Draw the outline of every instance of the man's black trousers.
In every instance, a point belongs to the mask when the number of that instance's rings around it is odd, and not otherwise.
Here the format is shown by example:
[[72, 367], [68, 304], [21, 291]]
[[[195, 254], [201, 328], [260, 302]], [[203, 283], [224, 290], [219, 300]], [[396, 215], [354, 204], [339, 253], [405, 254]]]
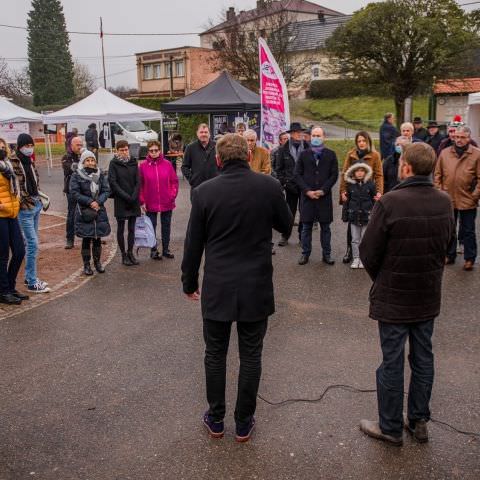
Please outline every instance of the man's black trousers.
[[[247, 426], [256, 411], [256, 400], [261, 374], [261, 361], [264, 337], [267, 329], [268, 319], [257, 322], [237, 322], [238, 340], [240, 363], [237, 398], [234, 416], [237, 426]], [[214, 421], [222, 421], [225, 415], [226, 362], [232, 323], [228, 322], [213, 321], [204, 319], [203, 328], [204, 338], [206, 346], [205, 353], [206, 388], [209, 407], [209, 414]]]
[[379, 321], [379, 329], [383, 360], [376, 373], [378, 406], [380, 427], [383, 433], [397, 437], [402, 436], [403, 422], [404, 376], [404, 353], [406, 340], [409, 339], [409, 353], [408, 358], [411, 370], [411, 377], [408, 395], [407, 417], [412, 422], [423, 419], [428, 421], [430, 417], [429, 405], [434, 377], [434, 361], [432, 349], [432, 339], [434, 320], [415, 323], [392, 324]]

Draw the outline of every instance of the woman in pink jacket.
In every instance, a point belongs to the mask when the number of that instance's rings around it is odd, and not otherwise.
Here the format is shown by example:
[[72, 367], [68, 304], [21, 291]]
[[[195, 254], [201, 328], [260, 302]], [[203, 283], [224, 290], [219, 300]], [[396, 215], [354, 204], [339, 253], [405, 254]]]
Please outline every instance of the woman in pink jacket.
[[178, 178], [170, 162], [164, 158], [161, 152], [159, 141], [150, 141], [147, 145], [148, 154], [145, 161], [141, 163], [139, 167], [141, 183], [140, 192], [140, 202], [147, 215], [150, 219], [156, 232], [158, 213], [160, 212], [162, 246], [162, 254], [161, 256], [156, 245], [151, 251], [151, 258], [155, 260], [162, 260], [162, 256], [171, 259], [175, 258], [169, 249], [171, 225], [172, 213], [175, 206], [175, 202], [178, 192]]

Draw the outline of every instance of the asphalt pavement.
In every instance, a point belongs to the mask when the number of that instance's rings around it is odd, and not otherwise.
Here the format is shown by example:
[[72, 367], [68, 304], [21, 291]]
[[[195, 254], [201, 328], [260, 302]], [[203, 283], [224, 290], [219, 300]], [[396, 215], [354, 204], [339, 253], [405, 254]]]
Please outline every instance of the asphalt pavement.
[[[256, 433], [248, 444], [235, 444], [233, 415], [238, 361], [235, 333], [232, 338], [228, 370], [226, 437], [220, 440], [209, 440], [200, 422], [206, 407], [204, 383], [202, 327], [199, 304], [187, 301], [181, 291], [180, 274], [183, 241], [189, 212], [188, 187], [183, 181], [173, 221], [172, 249], [177, 258], [154, 263], [141, 251], [139, 267], [122, 267], [118, 255], [101, 275], [69, 294], [23, 314], [0, 322], [0, 479], [122, 480], [163, 479], [480, 479], [480, 438], [459, 434], [437, 423], [429, 423], [431, 442], [420, 446], [406, 436], [403, 448], [390, 447], [363, 435], [357, 427], [361, 418], [376, 419], [376, 394], [331, 390], [320, 403], [293, 402], [279, 407], [258, 401]], [[310, 264], [298, 266], [299, 247], [294, 239], [274, 256], [277, 313], [271, 318], [265, 344], [261, 395], [274, 402], [292, 398], [317, 398], [329, 384], [343, 384], [365, 389], [374, 388], [375, 370], [381, 359], [376, 323], [367, 317], [370, 282], [365, 272], [352, 270], [338, 261], [333, 268], [322, 264], [317, 230]], [[434, 338], [436, 374], [431, 407], [433, 417], [464, 430], [480, 432], [480, 295], [480, 266], [472, 273], [463, 272], [459, 262], [445, 271], [443, 312], [436, 322]], [[61, 194], [61, 171], [57, 168], [50, 179], [41, 171], [42, 186], [52, 197], [54, 210], [63, 210], [66, 204]], [[334, 255], [339, 261], [345, 247], [345, 229], [337, 206], [333, 234]]]

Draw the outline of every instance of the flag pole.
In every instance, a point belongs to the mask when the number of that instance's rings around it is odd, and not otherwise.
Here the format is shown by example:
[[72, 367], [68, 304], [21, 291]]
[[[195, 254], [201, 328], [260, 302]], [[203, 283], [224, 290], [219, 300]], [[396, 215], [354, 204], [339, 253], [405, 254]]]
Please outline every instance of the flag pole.
[[100, 33], [102, 52], [102, 56], [103, 72], [104, 86], [105, 90], [107, 88], [106, 79], [105, 60], [104, 49], [103, 30], [103, 26], [102, 17], [100, 17]]

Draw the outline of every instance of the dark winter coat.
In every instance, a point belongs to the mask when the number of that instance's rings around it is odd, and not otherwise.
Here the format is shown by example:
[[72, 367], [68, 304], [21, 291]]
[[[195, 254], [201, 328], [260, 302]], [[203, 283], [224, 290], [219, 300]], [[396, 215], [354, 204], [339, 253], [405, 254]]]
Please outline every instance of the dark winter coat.
[[445, 136], [443, 135], [439, 132], [438, 131], [435, 135], [427, 137], [426, 142], [428, 144], [437, 152], [439, 148], [442, 141], [444, 140]]
[[[347, 187], [347, 201], [344, 210], [344, 216], [343, 220], [359, 226], [367, 225], [372, 210], [374, 205], [374, 198], [376, 194], [376, 187], [373, 181], [371, 181], [372, 175], [372, 170], [368, 164], [364, 163], [356, 163], [345, 172], [344, 176]], [[361, 168], [365, 169], [367, 172], [364, 178], [361, 182], [357, 181], [354, 177], [355, 171]]]
[[[300, 193], [298, 185], [295, 179], [295, 166], [297, 162], [291, 153], [291, 141], [289, 140], [281, 147], [280, 147], [277, 155], [276, 168], [276, 177], [284, 188], [291, 193], [299, 195]], [[310, 146], [305, 142], [301, 143], [304, 152], [306, 151]]]
[[[78, 172], [72, 174], [70, 185], [70, 192], [77, 203], [75, 215], [75, 234], [81, 238], [99, 238], [108, 236], [111, 230], [106, 209], [104, 205], [109, 197], [110, 193], [107, 177], [101, 173], [99, 183], [100, 187], [98, 193], [97, 198], [94, 198], [90, 188], [90, 182], [82, 178]], [[95, 199], [100, 206], [96, 220], [89, 222], [84, 221], [81, 214], [83, 209], [88, 207]]]
[[413, 135], [414, 139], [418, 139], [417, 140], [422, 142], [426, 142], [429, 135], [427, 130], [425, 127], [421, 127], [421, 128], [415, 130]]
[[198, 186], [205, 181], [213, 178], [218, 175], [218, 167], [216, 161], [216, 155], [215, 142], [211, 141], [211, 139], [205, 148], [200, 141], [196, 140], [188, 145], [185, 150], [181, 169], [184, 176], [188, 181], [192, 189]]
[[394, 153], [395, 146], [395, 142], [396, 138], [400, 135], [399, 132], [395, 126], [386, 121], [382, 125], [380, 129], [380, 149], [382, 158], [385, 158]]
[[96, 128], [91, 128], [89, 127], [85, 132], [85, 140], [87, 148], [88, 149], [90, 150], [99, 148], [99, 145], [98, 132]]
[[[301, 197], [300, 220], [306, 223], [317, 221], [321, 223], [331, 223], [333, 220], [333, 206], [331, 190], [337, 181], [339, 171], [337, 158], [335, 152], [325, 147], [322, 151], [318, 160], [318, 165], [312, 149], [308, 149], [301, 154], [295, 169], [295, 180], [301, 191]], [[305, 193], [310, 190], [322, 190], [325, 194], [318, 199], [314, 200], [310, 199]]]
[[118, 219], [124, 219], [130, 217], [137, 217], [141, 215], [139, 196], [140, 185], [139, 170], [137, 161], [131, 157], [128, 162], [124, 162], [115, 156], [110, 162], [108, 174], [108, 181], [111, 191], [111, 195], [114, 199], [114, 216]]
[[185, 293], [194, 293], [199, 287], [199, 270], [204, 249], [205, 253], [203, 284], [201, 295], [202, 313], [204, 319], [225, 322], [251, 322], [263, 320], [274, 313], [273, 271], [271, 250], [272, 228], [288, 237], [291, 231], [293, 219], [279, 183], [270, 176], [253, 172], [246, 161], [228, 161], [224, 166], [219, 176], [202, 184], [192, 192], [192, 207], [186, 236], [182, 272], [183, 289]]
[[435, 189], [430, 178], [422, 176], [415, 176], [407, 179], [377, 201], [372, 212], [369, 223], [360, 245], [360, 259], [374, 283], [370, 291], [370, 317], [375, 320], [392, 323], [409, 323], [425, 321], [437, 317], [440, 311], [442, 280], [446, 253], [450, 243], [455, 237], [455, 231], [452, 204], [448, 195]]
[[384, 191], [384, 193], [391, 191], [394, 187], [400, 183], [398, 179], [398, 174], [400, 154], [396, 152], [383, 160]]
[[63, 156], [62, 161], [62, 166], [64, 174], [64, 187], [63, 192], [68, 195], [69, 192], [70, 179], [73, 173], [77, 167], [80, 159], [80, 156], [70, 151]]

